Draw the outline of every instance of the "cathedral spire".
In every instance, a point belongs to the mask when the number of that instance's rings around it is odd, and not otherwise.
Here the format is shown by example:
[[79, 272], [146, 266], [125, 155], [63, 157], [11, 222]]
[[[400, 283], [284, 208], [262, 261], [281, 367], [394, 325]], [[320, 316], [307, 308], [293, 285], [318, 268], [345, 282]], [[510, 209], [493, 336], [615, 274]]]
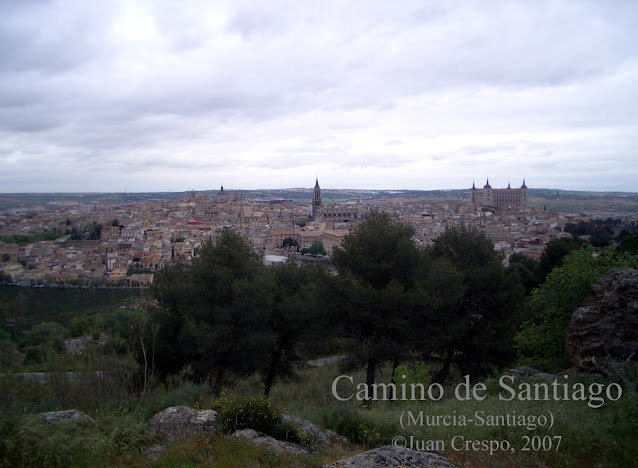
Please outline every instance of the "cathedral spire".
[[321, 191], [320, 187], [318, 183], [318, 176], [316, 179], [316, 184], [314, 188], [313, 200], [312, 205], [312, 216], [314, 220], [321, 216], [322, 206], [322, 202]]

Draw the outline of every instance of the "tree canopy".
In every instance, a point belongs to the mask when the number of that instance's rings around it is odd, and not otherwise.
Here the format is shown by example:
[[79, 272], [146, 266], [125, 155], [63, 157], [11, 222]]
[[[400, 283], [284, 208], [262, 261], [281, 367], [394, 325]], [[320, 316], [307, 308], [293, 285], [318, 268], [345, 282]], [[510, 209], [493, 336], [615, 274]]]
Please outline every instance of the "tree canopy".
[[425, 252], [429, 271], [429, 284], [433, 285], [445, 279], [450, 284], [441, 286], [450, 291], [450, 285], [456, 285], [457, 293], [448, 295], [445, 307], [435, 316], [439, 329], [439, 346], [445, 353], [444, 365], [436, 377], [442, 383], [447, 377], [452, 360], [456, 360], [464, 374], [480, 375], [490, 371], [491, 367], [501, 365], [513, 357], [512, 350], [513, 329], [518, 325], [515, 310], [524, 293], [515, 276], [509, 275], [503, 266], [501, 254], [495, 250], [493, 244], [481, 231], [473, 227], [455, 226], [446, 229]]
[[333, 250], [333, 262], [340, 275], [333, 288], [333, 304], [342, 326], [341, 332], [351, 345], [349, 350], [358, 361], [367, 363], [367, 375], [366, 382], [369, 388], [374, 384], [376, 367], [382, 362], [390, 359], [396, 362], [398, 356], [405, 351], [409, 341], [406, 334], [409, 330], [408, 322], [411, 305], [406, 291], [412, 288], [415, 283], [421, 253], [412, 239], [413, 229], [394, 220], [386, 213], [372, 212], [369, 217], [344, 238], [341, 245]]
[[212, 380], [215, 390], [219, 390], [224, 380], [235, 375], [249, 374], [264, 367], [266, 351], [274, 339], [263, 325], [267, 320], [270, 307], [270, 291], [273, 286], [272, 278], [265, 273], [259, 257], [241, 235], [228, 230], [220, 235], [215, 244], [208, 243], [202, 247], [198, 261], [191, 265], [179, 262], [173, 263], [160, 273], [153, 285], [152, 290], [161, 307], [154, 315], [153, 320], [160, 325], [157, 355], [158, 369], [168, 372], [175, 372], [188, 364], [197, 378]]

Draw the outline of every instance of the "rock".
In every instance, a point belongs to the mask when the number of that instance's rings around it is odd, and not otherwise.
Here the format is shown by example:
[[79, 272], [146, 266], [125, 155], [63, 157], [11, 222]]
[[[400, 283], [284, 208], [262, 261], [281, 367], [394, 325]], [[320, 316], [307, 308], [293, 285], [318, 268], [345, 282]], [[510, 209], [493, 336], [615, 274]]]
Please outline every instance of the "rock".
[[638, 270], [629, 268], [611, 269], [607, 276], [599, 280], [593, 287], [581, 306], [573, 314], [568, 329], [566, 347], [570, 360], [582, 371], [597, 370], [605, 374], [608, 368], [623, 364], [638, 351]]
[[317, 426], [310, 422], [297, 417], [285, 414], [282, 414], [282, 419], [284, 423], [291, 423], [299, 429], [303, 437], [310, 437], [314, 444], [325, 445], [331, 445], [331, 436], [324, 431], [318, 428]]
[[533, 368], [526, 366], [523, 366], [512, 369], [505, 373], [505, 375], [516, 377], [530, 377], [539, 373], [539, 371]]
[[45, 423], [49, 424], [64, 421], [87, 422], [94, 423], [94, 420], [83, 412], [74, 409], [61, 411], [51, 412], [38, 414], [38, 418]]
[[284, 441], [278, 440], [261, 432], [256, 431], [252, 429], [245, 429], [234, 432], [231, 436], [245, 440], [246, 440], [258, 446], [263, 446], [273, 450], [278, 453], [287, 453], [297, 455], [312, 455], [309, 451], [300, 445]]
[[446, 458], [435, 453], [415, 451], [404, 448], [396, 448], [390, 445], [387, 445], [346, 459], [340, 460], [329, 465], [325, 465], [324, 468], [339, 468], [343, 467], [360, 468], [421, 468], [425, 467], [432, 468], [456, 468], [456, 466]]
[[165, 446], [160, 444], [156, 444], [144, 450], [144, 455], [151, 460], [155, 460], [159, 458], [160, 454], [166, 451], [167, 450]]
[[547, 373], [539, 372], [532, 376], [533, 379], [540, 380], [552, 381], [556, 379], [556, 375], [551, 374]]
[[346, 448], [352, 448], [353, 444], [345, 437], [329, 429], [325, 429], [324, 432], [330, 439], [331, 446], [336, 444], [340, 445]]
[[204, 432], [214, 434], [218, 430], [220, 425], [218, 412], [211, 410], [198, 410], [184, 406], [170, 407], [155, 415], [147, 422], [147, 428], [157, 436], [162, 439], [167, 440], [173, 440], [177, 438], [189, 436]]

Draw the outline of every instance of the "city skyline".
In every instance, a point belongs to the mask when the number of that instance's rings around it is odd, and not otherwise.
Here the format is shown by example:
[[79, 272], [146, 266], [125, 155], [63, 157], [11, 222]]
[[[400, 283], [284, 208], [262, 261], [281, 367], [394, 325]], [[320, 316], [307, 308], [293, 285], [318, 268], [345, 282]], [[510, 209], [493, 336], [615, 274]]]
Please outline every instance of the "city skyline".
[[0, 193], [55, 192], [177, 192], [193, 190], [311, 188], [318, 176], [322, 189], [407, 190], [464, 189], [482, 187], [488, 177], [494, 188], [519, 187], [524, 178], [532, 188], [636, 192], [638, 116], [633, 103], [638, 102], [638, 3], [626, 1], [598, 2], [402, 2], [401, 8], [383, 1], [307, 4], [285, 1], [266, 4], [255, 1], [223, 2], [115, 1], [107, 5], [70, 1], [2, 2], [0, 10]]

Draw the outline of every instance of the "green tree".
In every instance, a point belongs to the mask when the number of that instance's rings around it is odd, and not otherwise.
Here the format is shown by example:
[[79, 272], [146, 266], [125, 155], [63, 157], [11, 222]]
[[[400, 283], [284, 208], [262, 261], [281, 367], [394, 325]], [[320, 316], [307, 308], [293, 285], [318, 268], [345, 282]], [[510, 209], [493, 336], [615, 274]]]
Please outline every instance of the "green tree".
[[157, 275], [157, 280], [153, 284], [152, 291], [161, 307], [153, 313], [152, 322], [159, 325], [158, 346], [156, 353], [156, 364], [158, 371], [173, 372], [189, 364], [198, 380], [211, 380], [214, 392], [219, 393], [224, 382], [237, 375], [245, 375], [265, 367], [266, 351], [271, 348], [274, 339], [270, 330], [262, 325], [267, 321], [271, 306], [273, 282], [271, 276], [265, 273], [260, 257], [253, 251], [249, 243], [239, 234], [226, 229], [218, 238], [216, 243], [203, 245], [198, 260], [191, 265], [174, 263]]
[[323, 246], [322, 242], [318, 241], [315, 241], [310, 247], [302, 249], [301, 252], [302, 254], [321, 255], [326, 255], [327, 253], [324, 247]]
[[267, 351], [267, 365], [263, 372], [264, 394], [268, 396], [272, 386], [278, 377], [289, 377], [293, 375], [293, 363], [301, 359], [299, 349], [305, 342], [321, 334], [326, 338], [326, 332], [329, 327], [325, 310], [322, 303], [318, 286], [326, 281], [328, 273], [323, 265], [314, 263], [310, 264], [300, 263], [290, 260], [286, 262], [275, 263], [267, 269], [274, 277], [272, 308], [265, 324], [274, 336], [271, 349]]
[[632, 233], [627, 230], [623, 229], [618, 237], [620, 243], [617, 247], [617, 252], [625, 252], [629, 253], [633, 255], [638, 255], [638, 233]]
[[518, 275], [519, 281], [523, 286], [528, 294], [536, 287], [543, 282], [543, 278], [541, 275], [541, 268], [540, 261], [533, 259], [526, 255], [521, 253], [513, 253], [509, 259], [508, 274]]
[[577, 223], [567, 223], [564, 228], [566, 232], [568, 232], [577, 237], [584, 235], [589, 236], [591, 244], [598, 247], [603, 247], [608, 245], [612, 237], [612, 230], [611, 226], [615, 223], [610, 217], [607, 222], [599, 219], [587, 221], [580, 221]]
[[568, 367], [569, 363], [565, 347], [566, 333], [573, 312], [585, 298], [591, 286], [604, 276], [611, 268], [628, 267], [638, 268], [638, 258], [627, 254], [617, 252], [611, 247], [600, 249], [588, 245], [580, 249], [574, 250], [564, 257], [562, 266], [556, 268], [548, 275], [543, 285], [533, 291], [529, 301], [532, 317], [523, 323], [516, 338], [516, 347], [520, 363], [539, 367], [550, 372], [558, 372]]
[[282, 243], [282, 247], [284, 248], [291, 247], [298, 247], [298, 243], [294, 238], [290, 237], [286, 237], [283, 241]]
[[71, 337], [75, 338], [86, 334], [90, 332], [93, 323], [94, 317], [82, 316], [76, 316], [71, 320], [70, 329], [69, 329]]
[[64, 347], [64, 340], [67, 335], [67, 330], [60, 324], [56, 322], [43, 322], [33, 326], [26, 335], [25, 340], [23, 343], [28, 346], [37, 346], [44, 345], [56, 350], [57, 351], [61, 351]]
[[513, 325], [518, 323], [517, 306], [524, 293], [515, 275], [508, 275], [503, 265], [501, 254], [495, 250], [492, 242], [477, 228], [461, 226], [447, 228], [445, 232], [434, 240], [434, 245], [427, 249], [426, 256], [431, 269], [433, 264], [447, 261], [447, 266], [435, 267], [431, 282], [442, 272], [444, 280], [443, 286], [448, 289], [458, 282], [458, 300], [442, 304], [446, 312], [435, 321], [439, 324], [438, 343], [439, 351], [445, 354], [443, 366], [434, 379], [443, 383], [448, 375], [452, 362], [456, 361], [464, 374], [479, 376], [489, 372], [496, 366], [503, 365], [513, 358]]
[[558, 239], [554, 239], [548, 243], [544, 252], [540, 259], [540, 274], [541, 280], [539, 284], [542, 284], [547, 276], [553, 269], [562, 265], [564, 257], [571, 251], [582, 248], [585, 244], [583, 241], [578, 238], [562, 238]]
[[102, 237], [101, 236], [102, 225], [98, 223], [93, 223], [89, 226], [88, 231], [88, 238], [91, 240], [98, 240]]
[[372, 212], [368, 218], [343, 239], [341, 246], [333, 249], [332, 260], [340, 276], [335, 282], [330, 302], [334, 307], [342, 327], [341, 333], [353, 346], [354, 355], [367, 366], [366, 383], [370, 394], [377, 366], [388, 360], [397, 361], [397, 356], [406, 350], [407, 343], [406, 334], [410, 308], [408, 290], [414, 286], [420, 257], [418, 248], [412, 239], [414, 232], [412, 228], [393, 220], [386, 213]]

